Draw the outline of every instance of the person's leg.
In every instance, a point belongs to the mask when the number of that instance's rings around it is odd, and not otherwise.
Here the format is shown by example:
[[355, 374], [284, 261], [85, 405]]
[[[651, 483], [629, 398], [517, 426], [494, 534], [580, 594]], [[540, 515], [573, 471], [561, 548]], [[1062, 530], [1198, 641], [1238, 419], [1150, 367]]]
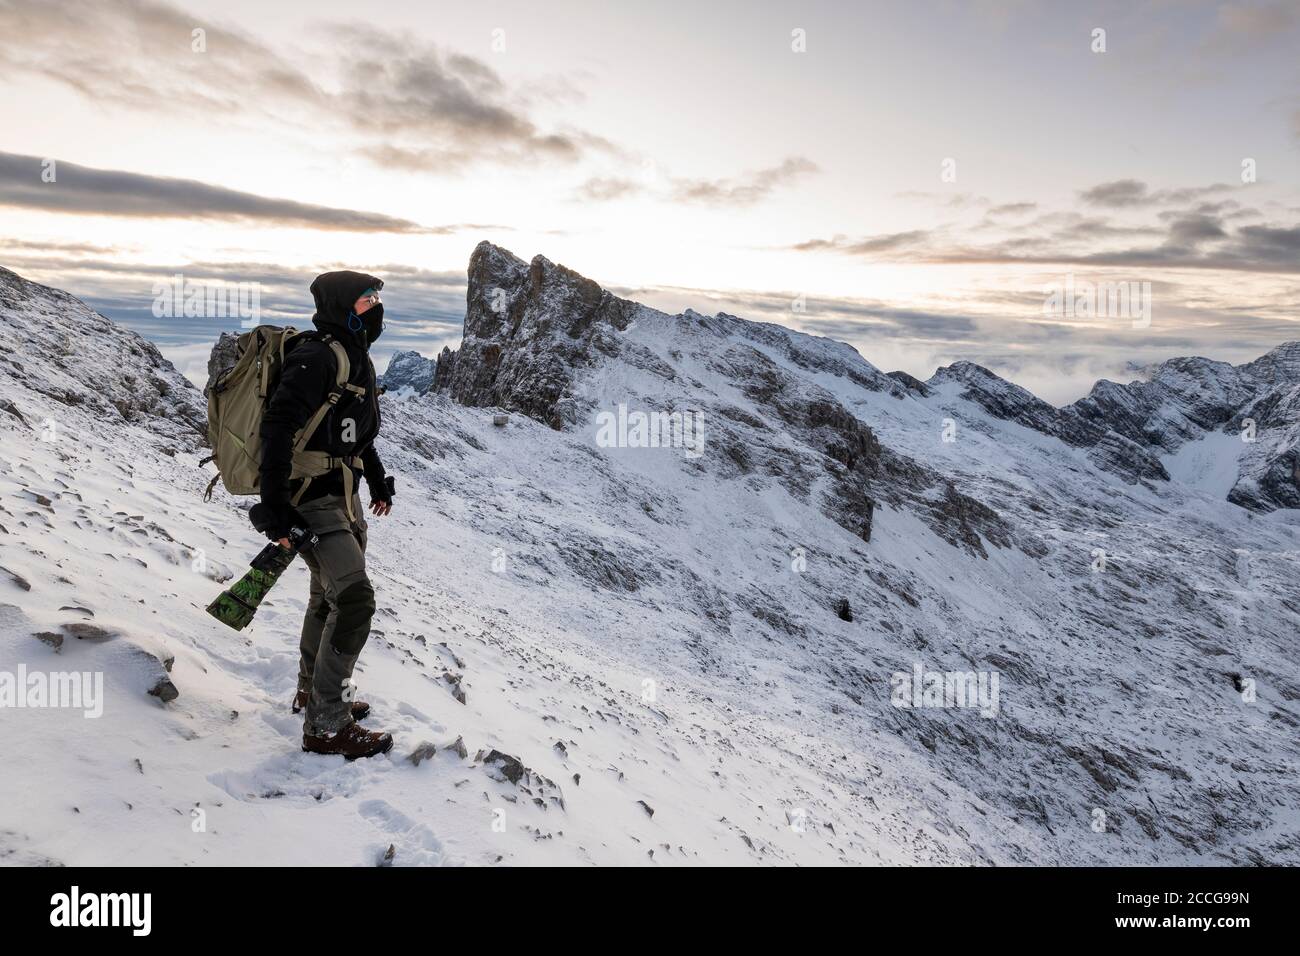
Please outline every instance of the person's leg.
[[303, 624], [300, 642], [300, 664], [297, 688], [299, 692], [310, 692], [313, 680], [314, 666], [328, 621], [335, 610], [326, 597], [319, 563], [311, 552], [304, 552], [302, 556], [310, 571], [309, 599]]
[[[319, 540], [311, 552], [318, 567], [325, 600], [333, 607], [325, 621], [313, 669], [312, 690], [307, 709], [306, 730], [317, 735], [339, 730], [351, 722], [350, 701], [344, 699], [345, 687], [353, 672], [357, 658], [368, 637], [375, 606], [374, 593], [366, 571], [364, 552], [365, 531], [364, 520], [355, 525], [348, 524], [341, 500], [330, 499], [338, 504], [332, 530], [324, 530], [329, 521], [320, 521]], [[341, 517], [343, 528], [336, 527]]]

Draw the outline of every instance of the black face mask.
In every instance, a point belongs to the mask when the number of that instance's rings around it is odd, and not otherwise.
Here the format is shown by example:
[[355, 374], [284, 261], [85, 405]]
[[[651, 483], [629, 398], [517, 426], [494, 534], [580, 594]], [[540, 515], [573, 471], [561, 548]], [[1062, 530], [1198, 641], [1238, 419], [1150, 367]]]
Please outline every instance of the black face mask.
[[350, 330], [354, 332], [360, 332], [364, 330], [367, 345], [373, 344], [381, 335], [384, 327], [384, 311], [383, 302], [374, 305], [359, 317], [354, 311], [349, 317], [348, 325]]

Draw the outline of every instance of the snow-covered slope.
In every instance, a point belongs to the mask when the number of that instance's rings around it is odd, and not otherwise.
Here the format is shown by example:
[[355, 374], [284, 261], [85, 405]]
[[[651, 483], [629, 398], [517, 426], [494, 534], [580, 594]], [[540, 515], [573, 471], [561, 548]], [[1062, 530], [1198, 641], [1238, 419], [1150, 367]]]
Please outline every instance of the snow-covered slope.
[[[972, 365], [921, 382], [879, 372], [846, 345], [728, 316], [666, 315], [617, 298], [565, 268], [482, 244], [471, 259], [465, 345], [440, 357], [430, 394], [384, 398], [383, 456], [400, 483], [394, 517], [370, 522], [371, 564], [381, 608], [357, 681], [398, 744], [389, 756], [351, 765], [298, 752], [299, 722], [289, 714], [306, 572], [293, 567], [245, 633], [224, 630], [202, 608], [261, 545], [232, 498], [203, 502], [197, 433], [203, 400], [143, 342], [66, 296], [0, 272], [0, 502], [0, 670], [103, 672], [104, 716], [52, 709], [0, 711], [9, 732], [0, 783], [0, 859], [23, 862], [318, 863], [425, 863], [809, 863], [1300, 862], [1300, 791], [1296, 784], [1300, 591], [1292, 510], [1257, 514], [1227, 502], [1214, 449], [1166, 454], [1164, 479], [1131, 467], [1156, 454], [1109, 420], [1063, 432], [1050, 408]], [[998, 676], [995, 710], [891, 706], [891, 680], [914, 669]], [[629, 447], [616, 423], [657, 410], [682, 414], [677, 447]]]

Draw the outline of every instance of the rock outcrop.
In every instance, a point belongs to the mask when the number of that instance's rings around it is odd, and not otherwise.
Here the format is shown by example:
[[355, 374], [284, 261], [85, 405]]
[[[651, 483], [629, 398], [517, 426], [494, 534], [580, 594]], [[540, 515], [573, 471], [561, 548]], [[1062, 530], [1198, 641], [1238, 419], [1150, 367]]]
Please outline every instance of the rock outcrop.
[[[68, 293], [31, 282], [0, 267], [0, 313], [11, 312], [25, 317], [21, 333], [12, 323], [0, 323], [0, 375], [28, 400], [37, 394], [62, 406], [79, 408], [95, 415], [108, 428], [114, 421], [143, 425], [189, 448], [206, 429], [206, 409], [196, 390], [149, 341], [105, 318]], [[22, 399], [8, 399], [10, 411], [0, 422], [16, 421], [15, 414], [39, 427], [40, 419], [24, 414]]]
[[427, 358], [418, 352], [412, 350], [397, 352], [393, 354], [385, 371], [379, 381], [379, 385], [391, 394], [426, 394], [433, 386], [436, 372], [437, 360]]
[[[960, 398], [975, 403], [996, 418], [1017, 423], [1086, 450], [1089, 462], [1130, 482], [1163, 482], [1171, 479], [1161, 457], [1218, 432], [1240, 436], [1238, 477], [1226, 500], [1259, 512], [1300, 506], [1300, 480], [1297, 476], [1300, 444], [1300, 342], [1290, 342], [1249, 363], [1238, 366], [1198, 357], [1177, 358], [1134, 369], [1139, 378], [1124, 384], [1102, 380], [1084, 398], [1058, 409], [980, 366], [964, 361], [938, 370], [924, 386], [932, 393], [949, 384]], [[914, 390], [898, 373], [890, 373]]]
[[539, 255], [527, 264], [505, 250], [483, 241], [475, 249], [470, 259], [463, 341], [456, 353], [446, 349], [439, 359], [433, 389], [448, 392], [457, 403], [479, 407], [499, 407], [520, 412], [556, 428], [577, 422], [582, 410], [570, 392], [575, 369], [591, 364], [598, 353], [617, 353], [616, 332], [625, 329], [640, 307], [603, 290], [598, 284]]
[[[831, 478], [821, 511], [865, 543], [871, 540], [874, 510], [879, 503], [914, 510], [946, 540], [984, 556], [984, 542], [1010, 547], [1016, 535], [995, 510], [972, 499], [935, 471], [881, 446], [868, 423], [859, 420], [829, 391], [812, 383], [820, 375], [844, 380], [847, 385], [900, 398], [916, 388], [876, 369], [848, 345], [721, 313], [711, 317], [688, 310], [674, 317], [613, 295], [588, 278], [537, 255], [529, 264], [490, 243], [480, 243], [471, 257], [463, 345], [456, 351], [446, 350], [438, 360], [434, 386], [461, 404], [515, 409], [558, 430], [586, 428], [610, 389], [593, 387], [593, 381], [626, 382], [622, 403], [662, 412], [687, 406], [708, 422], [707, 442], [723, 451], [700, 465], [733, 480], [753, 473], [775, 476], [800, 497], [820, 473]], [[724, 395], [729, 392], [748, 401], [761, 415], [741, 409]], [[619, 574], [618, 581], [636, 581], [638, 576]], [[640, 335], [624, 334], [637, 322]]]

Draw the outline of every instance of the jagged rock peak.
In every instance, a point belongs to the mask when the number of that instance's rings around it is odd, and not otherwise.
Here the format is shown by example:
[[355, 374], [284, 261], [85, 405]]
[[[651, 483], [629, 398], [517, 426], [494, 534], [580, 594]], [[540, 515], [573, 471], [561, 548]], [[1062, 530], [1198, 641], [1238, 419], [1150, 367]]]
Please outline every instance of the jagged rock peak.
[[618, 354], [616, 333], [626, 328], [640, 306], [610, 294], [593, 281], [538, 254], [528, 263], [485, 240], [474, 249], [469, 263], [466, 313], [462, 345], [455, 353], [447, 349], [439, 359], [432, 388], [448, 391], [454, 400], [464, 405], [498, 407], [520, 411], [557, 429], [578, 420], [579, 408], [571, 393], [575, 368], [593, 363], [596, 352]]
[[1300, 341], [1291, 341], [1280, 345], [1254, 360], [1237, 367], [1238, 370], [1259, 380], [1280, 385], [1285, 384], [1300, 384]]
[[1102, 430], [1083, 424], [1076, 415], [1066, 413], [1034, 395], [1026, 389], [1002, 378], [985, 367], [969, 361], [959, 361], [948, 366], [939, 368], [925, 384], [932, 392], [950, 383], [960, 387], [960, 396], [979, 405], [996, 418], [1015, 422], [1026, 427], [1055, 436], [1072, 445], [1090, 445], [1101, 437]]
[[430, 390], [435, 379], [437, 359], [430, 359], [413, 350], [394, 352], [379, 383], [389, 393], [399, 393], [424, 394]]

